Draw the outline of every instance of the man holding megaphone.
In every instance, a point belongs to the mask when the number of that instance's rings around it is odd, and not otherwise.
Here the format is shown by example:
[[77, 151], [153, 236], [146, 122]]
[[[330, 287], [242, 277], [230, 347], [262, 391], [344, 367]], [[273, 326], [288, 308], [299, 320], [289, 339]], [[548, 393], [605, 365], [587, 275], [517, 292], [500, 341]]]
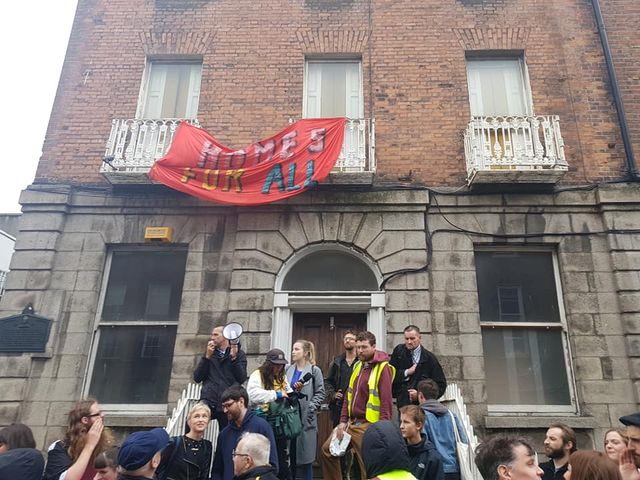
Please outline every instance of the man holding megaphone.
[[193, 375], [195, 382], [202, 382], [201, 400], [208, 404], [211, 409], [213, 419], [217, 420], [221, 431], [228, 423], [227, 418], [222, 409], [220, 399], [222, 392], [232, 385], [241, 385], [247, 380], [247, 361], [245, 352], [240, 347], [239, 338], [242, 332], [242, 328], [238, 323], [214, 327], [205, 352], [198, 364]]

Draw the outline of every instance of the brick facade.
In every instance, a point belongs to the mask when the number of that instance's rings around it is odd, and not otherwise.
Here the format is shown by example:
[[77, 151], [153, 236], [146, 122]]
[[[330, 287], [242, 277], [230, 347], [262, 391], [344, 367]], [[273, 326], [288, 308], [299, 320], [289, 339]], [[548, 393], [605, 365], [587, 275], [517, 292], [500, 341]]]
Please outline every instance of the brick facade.
[[[619, 178], [625, 171], [624, 154], [590, 2], [571, 0], [556, 2], [467, 2], [456, 0], [441, 2], [282, 2], [265, 6], [250, 2], [190, 2], [148, 1], [135, 4], [124, 2], [81, 2], [35, 182], [103, 183], [98, 173], [112, 118], [131, 118], [135, 115], [146, 56], [193, 55], [203, 59], [202, 90], [198, 117], [202, 125], [224, 143], [240, 147], [279, 130], [289, 119], [302, 117], [304, 56], [332, 57], [350, 55], [362, 58], [365, 116], [377, 118], [378, 181], [394, 181], [411, 173], [411, 180], [418, 184], [458, 186], [464, 183], [464, 162], [461, 136], [470, 118], [464, 53], [480, 51], [524, 51], [529, 74], [535, 114], [559, 114], [570, 170], [564, 183], [585, 183]], [[632, 60], [632, 45], [618, 55]], [[632, 81], [627, 80], [630, 102], [635, 100]], [[83, 73], [89, 72], [85, 83]]]

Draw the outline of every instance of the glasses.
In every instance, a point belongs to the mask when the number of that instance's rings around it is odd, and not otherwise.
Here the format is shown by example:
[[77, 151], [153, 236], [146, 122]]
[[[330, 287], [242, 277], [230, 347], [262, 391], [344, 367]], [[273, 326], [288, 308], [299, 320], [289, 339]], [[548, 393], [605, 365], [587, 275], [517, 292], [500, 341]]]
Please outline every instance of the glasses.
[[228, 409], [237, 401], [233, 400], [231, 400], [226, 402], [225, 402], [220, 405], [224, 408], [222, 409]]
[[232, 452], [232, 457], [240, 456], [251, 457], [249, 454], [239, 453], [237, 453], [235, 449]]
[[96, 417], [101, 416], [104, 414], [100, 411], [92, 414], [86, 415], [84, 416], [89, 418], [92, 417]]

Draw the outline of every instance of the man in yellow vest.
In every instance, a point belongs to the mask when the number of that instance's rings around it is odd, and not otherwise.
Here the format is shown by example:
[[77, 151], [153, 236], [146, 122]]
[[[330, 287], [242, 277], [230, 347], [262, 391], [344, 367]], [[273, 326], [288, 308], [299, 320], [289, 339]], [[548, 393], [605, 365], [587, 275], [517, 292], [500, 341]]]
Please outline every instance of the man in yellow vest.
[[[360, 465], [361, 479], [366, 479], [365, 468], [361, 452], [362, 439], [367, 428], [372, 424], [381, 420], [390, 420], [392, 416], [392, 385], [395, 369], [388, 363], [389, 357], [385, 352], [376, 349], [376, 339], [373, 333], [366, 331], [358, 334], [356, 338], [356, 348], [359, 360], [354, 364], [347, 391], [347, 395], [342, 407], [340, 422], [336, 429], [337, 438], [341, 440], [346, 430], [351, 436], [351, 444]], [[331, 436], [324, 444], [322, 448], [321, 463], [324, 480], [342, 480], [342, 475], [339, 457], [333, 457], [330, 452]]]

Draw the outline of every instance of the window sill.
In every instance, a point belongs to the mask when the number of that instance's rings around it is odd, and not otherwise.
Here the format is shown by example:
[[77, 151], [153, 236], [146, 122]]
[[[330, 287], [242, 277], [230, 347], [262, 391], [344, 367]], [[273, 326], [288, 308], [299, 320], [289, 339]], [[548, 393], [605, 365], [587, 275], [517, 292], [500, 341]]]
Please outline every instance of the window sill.
[[547, 415], [536, 414], [532, 415], [521, 414], [505, 416], [489, 415], [484, 417], [485, 428], [490, 429], [508, 429], [547, 428], [550, 423], [560, 422], [577, 429], [590, 429], [598, 427], [598, 422], [594, 417], [551, 414]]
[[164, 427], [167, 423], [167, 415], [134, 415], [109, 414], [105, 416], [105, 423], [110, 427]]

